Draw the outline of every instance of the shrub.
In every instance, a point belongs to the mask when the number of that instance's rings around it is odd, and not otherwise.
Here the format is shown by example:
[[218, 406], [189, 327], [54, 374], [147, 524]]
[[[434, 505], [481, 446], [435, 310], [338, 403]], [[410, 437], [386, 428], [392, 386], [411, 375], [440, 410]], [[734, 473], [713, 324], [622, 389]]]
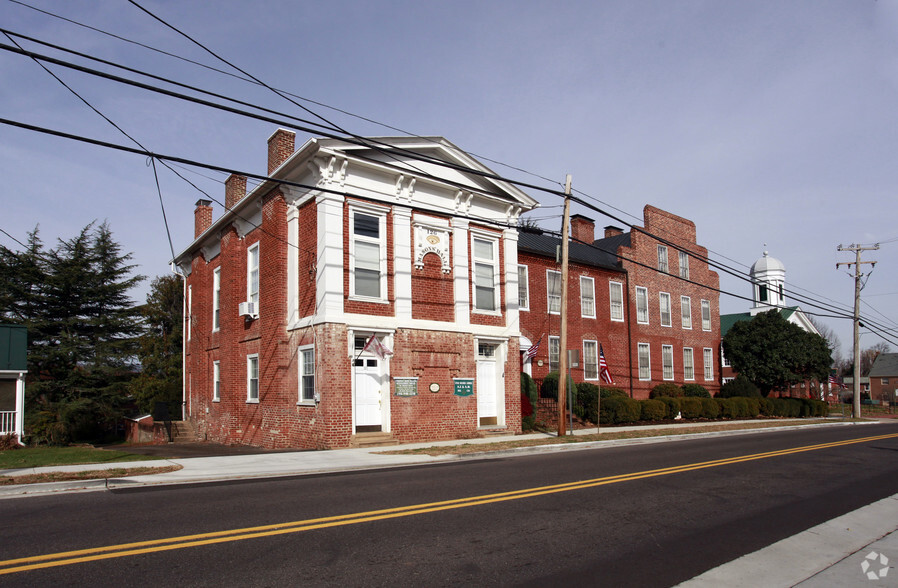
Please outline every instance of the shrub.
[[719, 408], [720, 417], [729, 419], [736, 418], [736, 408], [732, 398], [714, 398]]
[[759, 399], [759, 411], [761, 415], [766, 416], [775, 416], [775, 411], [776, 409], [774, 399], [770, 398], [763, 398], [763, 397]]
[[11, 433], [0, 436], [0, 451], [16, 450], [20, 448], [17, 435]]
[[701, 398], [702, 408], [702, 417], [708, 419], [717, 419], [720, 414], [720, 405], [713, 399], [709, 397], [707, 398]]
[[648, 421], [656, 421], [668, 418], [668, 407], [662, 400], [654, 399], [649, 399], [640, 401], [641, 406], [641, 420]]
[[711, 396], [706, 388], [698, 384], [690, 383], [682, 386], [683, 394], [686, 398], [687, 397], [710, 398]]
[[536, 384], [529, 374], [522, 371], [520, 375], [521, 389], [522, 394], [528, 398], [531, 406], [536, 406], [538, 403], [538, 390]]
[[748, 399], [744, 397], [734, 397], [729, 399], [733, 402], [735, 418], [748, 418], [750, 412], [748, 404]]
[[680, 404], [680, 408], [683, 418], [693, 419], [701, 417], [703, 412], [703, 406], [700, 398], [689, 397], [681, 399]]
[[667, 407], [667, 419], [674, 419], [680, 412], [680, 399], [667, 396], [663, 396], [658, 398], [658, 400], [664, 403]]
[[635, 422], [639, 420], [641, 415], [641, 407], [639, 401], [625, 397], [613, 397], [606, 400], [601, 403], [600, 424], [619, 424]]
[[761, 397], [761, 391], [747, 378], [740, 374], [735, 379], [724, 384], [717, 396], [721, 398], [746, 397]]
[[576, 403], [574, 407], [575, 414], [579, 417], [593, 423], [599, 422], [597, 416], [599, 387], [594, 384], [588, 383], [577, 383]]
[[613, 387], [601, 387], [601, 398], [603, 399], [613, 397], [629, 397], [629, 395], [623, 390], [619, 388]]
[[[548, 374], [543, 380], [542, 387], [540, 391], [540, 396], [544, 398], [558, 399], [558, 382], [559, 374], [556, 370]], [[576, 407], [577, 387], [570, 376], [567, 377], [567, 388], [570, 392], [570, 396], [573, 400], [572, 405]]]
[[760, 402], [761, 398], [755, 398], [745, 398], [747, 405], [748, 411], [746, 415], [749, 418], [758, 418], [760, 411]]
[[526, 394], [522, 393], [521, 396], [521, 411], [522, 417], [528, 417], [533, 415], [534, 413], [533, 405], [531, 404], [530, 400]]
[[678, 398], [684, 396], [683, 389], [675, 384], [668, 382], [667, 382], [656, 385], [650, 392], [650, 398], [652, 399], [664, 397], [671, 397]]

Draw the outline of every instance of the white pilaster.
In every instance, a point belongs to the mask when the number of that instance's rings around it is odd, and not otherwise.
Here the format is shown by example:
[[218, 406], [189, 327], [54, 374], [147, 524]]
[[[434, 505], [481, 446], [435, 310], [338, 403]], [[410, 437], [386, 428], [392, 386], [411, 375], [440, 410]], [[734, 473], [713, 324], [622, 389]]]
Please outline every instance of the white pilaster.
[[518, 238], [517, 230], [509, 228], [503, 231], [503, 242], [505, 266], [505, 290], [504, 294], [506, 305], [506, 324], [511, 334], [518, 335], [520, 330], [519, 319], [518, 276], [517, 246]]
[[411, 225], [411, 209], [394, 205], [393, 210], [393, 249], [395, 314], [398, 321], [411, 320], [412, 316], [412, 274]]
[[344, 310], [343, 303], [343, 221], [344, 213], [343, 208], [344, 200], [343, 196], [323, 192], [316, 197], [318, 235], [317, 248], [318, 258], [316, 276], [316, 313], [320, 321], [329, 322], [341, 322]]
[[288, 205], [287, 216], [287, 281], [286, 285], [287, 307], [287, 314], [286, 321], [288, 325], [292, 324], [298, 320], [298, 276], [299, 254], [298, 244], [299, 240], [298, 217], [298, 208], [294, 205]]
[[469, 221], [461, 218], [452, 218], [453, 239], [455, 319], [456, 324], [460, 326], [470, 324], [470, 300], [468, 244], [469, 240]]

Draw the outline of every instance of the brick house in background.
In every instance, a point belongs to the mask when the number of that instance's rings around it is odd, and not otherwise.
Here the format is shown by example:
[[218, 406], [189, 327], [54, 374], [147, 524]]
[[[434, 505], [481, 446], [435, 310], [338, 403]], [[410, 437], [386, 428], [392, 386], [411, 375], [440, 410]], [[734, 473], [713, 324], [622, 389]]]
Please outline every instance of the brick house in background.
[[[443, 138], [380, 138], [378, 149], [332, 139], [311, 139], [295, 151], [295, 134], [279, 128], [268, 141], [268, 179], [246, 193], [247, 178], [233, 175], [226, 181], [226, 211], [215, 220], [210, 201], [200, 200], [195, 210], [195, 240], [174, 260], [185, 275], [185, 413], [201, 438], [222, 443], [294, 448], [339, 448], [376, 436], [404, 442], [475, 436], [493, 428], [513, 433], [521, 431], [517, 232], [514, 228], [520, 214], [538, 206], [536, 201], [512, 185], [459, 169], [468, 168], [490, 174], [488, 169]], [[409, 151], [459, 166], [451, 168], [408, 157]]]
[[884, 401], [893, 404], [898, 403], [898, 353], [881, 353], [875, 358], [869, 374], [869, 390], [871, 399], [877, 401]]
[[[644, 227], [635, 226], [627, 233], [616, 227], [606, 227], [604, 237], [596, 241], [594, 221], [582, 215], [571, 216], [571, 244], [569, 250], [568, 348], [580, 350], [580, 366], [571, 370], [574, 381], [599, 382], [598, 355], [601, 347], [616, 385], [635, 398], [647, 398], [654, 385], [664, 382], [701, 384], [714, 394], [719, 390], [717, 359], [720, 344], [719, 277], [707, 263], [707, 249], [697, 244], [695, 223], [652, 206], [644, 207]], [[542, 340], [534, 358], [523, 357], [523, 370], [538, 380], [559, 367], [561, 267], [556, 261], [558, 239], [524, 227], [519, 236], [518, 249], [522, 350]]]

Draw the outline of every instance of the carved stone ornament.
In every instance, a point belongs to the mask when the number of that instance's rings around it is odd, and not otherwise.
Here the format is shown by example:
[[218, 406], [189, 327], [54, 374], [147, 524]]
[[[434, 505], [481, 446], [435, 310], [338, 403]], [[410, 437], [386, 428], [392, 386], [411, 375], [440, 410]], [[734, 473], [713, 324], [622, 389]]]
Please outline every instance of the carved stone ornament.
[[450, 257], [449, 239], [450, 235], [449, 230], [445, 228], [439, 228], [421, 225], [414, 226], [415, 246], [414, 265], [416, 269], [423, 269], [424, 265], [423, 259], [429, 253], [436, 253], [441, 259], [441, 271], [446, 274], [451, 273], [452, 269]]

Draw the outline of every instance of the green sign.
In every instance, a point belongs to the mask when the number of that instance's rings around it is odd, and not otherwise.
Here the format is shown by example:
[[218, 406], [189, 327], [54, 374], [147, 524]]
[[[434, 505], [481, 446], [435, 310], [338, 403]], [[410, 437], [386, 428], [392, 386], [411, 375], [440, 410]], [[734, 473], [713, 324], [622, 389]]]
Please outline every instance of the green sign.
[[474, 378], [454, 378], [454, 394], [462, 397], [474, 395]]
[[395, 389], [395, 396], [414, 396], [418, 394], [417, 389], [418, 377], [394, 377]]

